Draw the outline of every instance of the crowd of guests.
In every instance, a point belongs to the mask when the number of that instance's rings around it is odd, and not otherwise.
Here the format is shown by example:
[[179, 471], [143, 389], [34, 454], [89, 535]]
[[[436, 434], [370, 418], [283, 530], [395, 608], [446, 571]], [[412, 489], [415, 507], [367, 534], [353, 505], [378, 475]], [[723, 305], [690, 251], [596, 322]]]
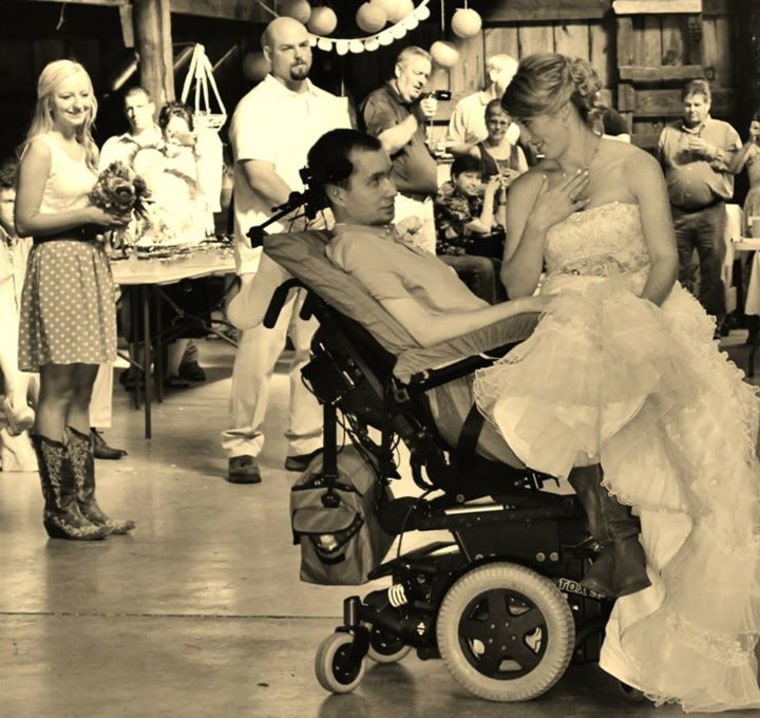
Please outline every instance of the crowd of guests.
[[[552, 55], [489, 58], [487, 87], [457, 104], [449, 126], [450, 179], [440, 184], [426, 129], [438, 102], [425, 90], [433, 68], [430, 53], [414, 45], [400, 50], [391, 78], [362, 102], [357, 131], [347, 102], [310, 82], [312, 53], [308, 31], [299, 21], [282, 16], [269, 23], [261, 41], [271, 72], [238, 103], [228, 131], [234, 168], [233, 205], [237, 290], [225, 309], [241, 333], [232, 371], [230, 424], [222, 434], [229, 482], [259, 484], [271, 379], [287, 339], [293, 344], [285, 469], [303, 472], [322, 449], [322, 410], [300, 379], [317, 322], [301, 315], [305, 290], [292, 288], [274, 328], [262, 325], [271, 296], [288, 274], [247, 237], [250, 227], [267, 223], [270, 232], [328, 228], [333, 234], [327, 258], [357, 279], [422, 347], [446, 342], [525, 313], [542, 313], [537, 329], [521, 347], [519, 361], [504, 361], [479, 372], [467, 389], [499, 440], [504, 461], [564, 478], [575, 488], [601, 552], [584, 579], [589, 589], [619, 599], [608, 628], [602, 662], [607, 671], [660, 701], [679, 700], [687, 709], [748, 707], [760, 704], [750, 642], [758, 636], [757, 607], [757, 396], [731, 369], [712, 341], [727, 313], [721, 274], [726, 202], [733, 197], [733, 176], [746, 166], [753, 177], [760, 123], [754, 120], [744, 146], [732, 126], [710, 116], [711, 89], [705, 80], [693, 80], [683, 89], [684, 117], [663, 129], [656, 159], [628, 143], [609, 139], [627, 128], [599, 99], [599, 80], [588, 62]], [[9, 450], [20, 465], [30, 463], [13, 441], [25, 435], [31, 443], [43, 490], [43, 526], [53, 539], [96, 540], [133, 531], [134, 521], [109, 517], [95, 499], [95, 461], [99, 421], [93, 418], [99, 376], [111, 377], [117, 344], [116, 296], [106, 244], [110, 234], [133, 234], [136, 243], [194, 244], [210, 233], [218, 186], [199, 170], [204, 152], [187, 106], [171, 102], [157, 111], [148, 91], [135, 87], [124, 96], [129, 131], [108, 141], [100, 153], [91, 135], [98, 103], [86, 68], [71, 60], [57, 60], [44, 67], [38, 82], [37, 102], [17, 166], [7, 162], [0, 172], [0, 283], [3, 329], [19, 339], [0, 353]], [[100, 170], [115, 161], [127, 163], [143, 176], [155, 199], [152, 219], [145, 225], [131, 216], [97, 206], [90, 194]], [[735, 650], [727, 660], [717, 651], [696, 660], [686, 633], [713, 638], [715, 608], [730, 600], [742, 605], [721, 626]], [[272, 213], [303, 186], [301, 171], [307, 163], [329, 206], [315, 216]], [[166, 380], [181, 379], [187, 340], [173, 347]], [[752, 188], [745, 209], [756, 212], [757, 192]], [[699, 258], [698, 289], [691, 268], [695, 252]], [[719, 487], [729, 466], [732, 492]]]

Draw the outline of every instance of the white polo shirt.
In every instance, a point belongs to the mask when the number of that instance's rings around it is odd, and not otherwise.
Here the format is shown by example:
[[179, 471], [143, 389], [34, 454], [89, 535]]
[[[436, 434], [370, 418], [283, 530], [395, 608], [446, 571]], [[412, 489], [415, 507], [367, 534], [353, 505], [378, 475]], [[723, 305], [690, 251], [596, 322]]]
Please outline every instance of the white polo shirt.
[[[338, 97], [317, 87], [307, 79], [302, 92], [294, 92], [270, 74], [242, 98], [235, 109], [230, 126], [229, 137], [234, 160], [234, 206], [236, 257], [239, 274], [256, 272], [262, 248], [252, 248], [246, 235], [250, 227], [266, 220], [272, 213], [268, 202], [249, 187], [241, 163], [250, 160], [260, 160], [272, 163], [277, 173], [293, 191], [301, 191], [305, 189], [298, 173], [306, 164], [308, 150], [326, 132], [333, 129], [351, 127], [347, 98]], [[268, 233], [282, 231], [286, 228], [280, 223], [274, 223], [267, 228]]]
[[[485, 111], [489, 102], [496, 98], [484, 90], [466, 96], [457, 103], [450, 118], [447, 133], [448, 139], [472, 145], [484, 140], [489, 136], [485, 120]], [[512, 123], [507, 130], [507, 141], [513, 145], [519, 140], [520, 130], [516, 123]]]

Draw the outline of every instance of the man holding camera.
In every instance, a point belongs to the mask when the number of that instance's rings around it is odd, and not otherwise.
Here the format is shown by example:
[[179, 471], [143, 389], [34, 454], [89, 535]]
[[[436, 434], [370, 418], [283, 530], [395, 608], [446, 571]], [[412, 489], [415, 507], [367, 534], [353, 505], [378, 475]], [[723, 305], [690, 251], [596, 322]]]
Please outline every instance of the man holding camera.
[[418, 232], [420, 246], [435, 253], [435, 237], [433, 201], [437, 191], [437, 165], [427, 145], [425, 124], [435, 116], [438, 102], [433, 95], [423, 92], [432, 72], [432, 57], [426, 50], [416, 46], [410, 46], [403, 49], [397, 57], [393, 77], [382, 87], [369, 94], [361, 107], [361, 118], [368, 134], [377, 137], [392, 160], [392, 178], [398, 190], [395, 200], [395, 215], [397, 223], [414, 216], [420, 218], [422, 225]]

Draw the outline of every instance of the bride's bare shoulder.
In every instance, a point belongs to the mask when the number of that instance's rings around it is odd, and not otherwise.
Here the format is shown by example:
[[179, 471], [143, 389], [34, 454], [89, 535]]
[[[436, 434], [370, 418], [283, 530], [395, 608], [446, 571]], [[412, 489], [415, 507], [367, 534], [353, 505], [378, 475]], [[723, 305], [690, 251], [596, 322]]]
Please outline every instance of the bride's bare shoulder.
[[524, 194], [525, 193], [537, 193], [543, 182], [545, 181], [548, 169], [552, 171], [544, 161], [539, 161], [537, 164], [531, 167], [524, 173], [515, 179], [510, 186], [510, 193]]

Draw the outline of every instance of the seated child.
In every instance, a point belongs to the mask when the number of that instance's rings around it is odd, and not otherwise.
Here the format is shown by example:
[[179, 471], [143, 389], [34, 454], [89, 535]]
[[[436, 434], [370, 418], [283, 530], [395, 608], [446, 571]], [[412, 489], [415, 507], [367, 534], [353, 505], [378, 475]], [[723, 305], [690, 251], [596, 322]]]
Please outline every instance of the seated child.
[[455, 158], [451, 168], [451, 180], [442, 184], [435, 200], [436, 253], [442, 261], [453, 268], [474, 294], [492, 304], [505, 299], [506, 295], [499, 279], [499, 270], [504, 238], [506, 186], [501, 175], [490, 176], [484, 187], [481, 178], [481, 161], [469, 154]]

